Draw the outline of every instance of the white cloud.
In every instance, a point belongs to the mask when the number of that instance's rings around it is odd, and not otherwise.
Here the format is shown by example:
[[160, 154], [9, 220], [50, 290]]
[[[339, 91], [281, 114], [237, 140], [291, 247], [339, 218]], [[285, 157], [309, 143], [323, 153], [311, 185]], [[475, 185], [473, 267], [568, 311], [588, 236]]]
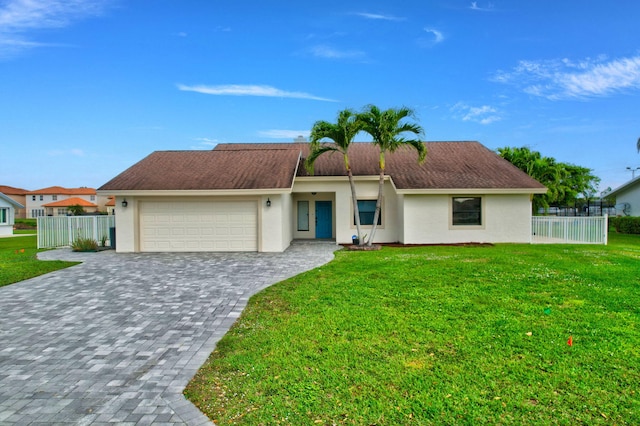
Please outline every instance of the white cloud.
[[480, 11], [485, 12], [494, 10], [494, 6], [492, 3], [488, 3], [487, 6], [483, 7], [479, 6], [477, 1], [473, 1], [469, 7], [469, 9], [476, 11]]
[[433, 34], [434, 38], [434, 39], [430, 41], [434, 44], [437, 44], [443, 41], [444, 41], [445, 38], [442, 32], [438, 30], [431, 28], [426, 28], [425, 26], [424, 30], [425, 32]]
[[30, 41], [29, 32], [49, 28], [60, 28], [68, 26], [73, 22], [87, 17], [99, 15], [106, 6], [107, 0], [8, 0], [0, 4], [0, 56], [7, 56], [29, 48], [56, 45], [52, 44]]
[[365, 57], [365, 53], [361, 51], [351, 50], [338, 50], [326, 45], [318, 45], [311, 48], [310, 51], [312, 55], [317, 57], [331, 59], [361, 59]]
[[198, 146], [191, 146], [191, 149], [196, 150], [211, 149], [217, 145], [220, 141], [216, 139], [212, 139], [204, 137], [200, 137], [198, 138], [194, 138], [194, 140], [198, 142]]
[[355, 13], [355, 15], [368, 19], [377, 20], [399, 21], [402, 21], [406, 19], [406, 18], [401, 17], [397, 17], [392, 15], [376, 14], [372, 13], [361, 12], [359, 13]]
[[486, 105], [478, 107], [474, 107], [462, 102], [457, 102], [451, 109], [455, 117], [464, 121], [470, 121], [485, 125], [501, 120], [502, 118], [496, 108]]
[[499, 71], [491, 79], [496, 82], [514, 85], [530, 95], [544, 97], [551, 100], [574, 99], [584, 99], [600, 96], [607, 96], [626, 91], [640, 89], [640, 56], [609, 60], [604, 55], [594, 59], [588, 58], [577, 62], [566, 59], [561, 59], [541, 61], [521, 61], [510, 71]]
[[78, 157], [84, 157], [85, 153], [82, 149], [72, 148], [73, 149], [65, 150], [50, 150], [46, 153], [50, 156], [56, 157], [61, 156], [68, 156], [70, 155]]
[[280, 139], [294, 139], [300, 136], [304, 136], [302, 137], [308, 138], [310, 134], [310, 130], [289, 130], [274, 129], [270, 130], [258, 131], [259, 136], [267, 138]]
[[182, 91], [190, 91], [204, 94], [215, 95], [244, 96], [275, 97], [305, 99], [322, 101], [337, 102], [334, 100], [317, 96], [303, 92], [292, 92], [283, 90], [267, 85], [217, 85], [213, 86], [199, 85], [192, 86], [177, 84], [178, 89]]

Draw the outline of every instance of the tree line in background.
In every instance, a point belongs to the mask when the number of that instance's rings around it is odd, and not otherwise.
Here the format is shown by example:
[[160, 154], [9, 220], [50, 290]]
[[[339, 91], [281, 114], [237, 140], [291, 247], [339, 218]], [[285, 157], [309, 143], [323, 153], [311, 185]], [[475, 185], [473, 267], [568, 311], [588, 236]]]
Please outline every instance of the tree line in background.
[[544, 194], [534, 194], [533, 199], [533, 212], [537, 213], [541, 209], [548, 210], [551, 205], [560, 206], [568, 206], [583, 198], [587, 200], [591, 199], [596, 195], [600, 178], [592, 174], [592, 170], [587, 168], [567, 163], [559, 162], [555, 158], [543, 156], [538, 152], [525, 147], [518, 148], [504, 147], [497, 150], [499, 155], [547, 187], [548, 191]]

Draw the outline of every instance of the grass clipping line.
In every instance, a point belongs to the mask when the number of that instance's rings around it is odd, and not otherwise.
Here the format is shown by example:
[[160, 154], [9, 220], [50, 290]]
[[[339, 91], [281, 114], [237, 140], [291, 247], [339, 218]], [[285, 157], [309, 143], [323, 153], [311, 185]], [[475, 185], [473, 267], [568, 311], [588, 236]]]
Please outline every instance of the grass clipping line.
[[616, 238], [607, 246], [569, 246], [506, 245], [471, 247], [384, 248], [374, 252], [338, 252], [333, 263], [273, 286], [253, 297], [242, 315], [186, 389], [184, 394], [217, 424], [347, 424], [386, 425], [409, 424], [578, 424], [640, 424], [640, 401], [637, 388], [640, 378], [637, 366], [640, 343], [640, 279], [637, 273], [640, 237]]

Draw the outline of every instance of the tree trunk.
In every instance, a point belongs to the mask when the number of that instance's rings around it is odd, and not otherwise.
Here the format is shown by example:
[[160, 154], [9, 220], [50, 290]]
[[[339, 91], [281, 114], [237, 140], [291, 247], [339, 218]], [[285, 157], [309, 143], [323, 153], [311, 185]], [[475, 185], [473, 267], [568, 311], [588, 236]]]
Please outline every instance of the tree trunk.
[[359, 214], [359, 210], [357, 201], [356, 190], [353, 176], [352, 172], [350, 168], [348, 168], [347, 171], [352, 195], [354, 216], [358, 240], [360, 245], [364, 245], [364, 242], [361, 236], [361, 226]]
[[[381, 203], [383, 195], [384, 181], [384, 168], [381, 168], [380, 171], [379, 186], [379, 190], [373, 222], [372, 226], [371, 233], [367, 242], [367, 246], [371, 246], [376, 232], [378, 220], [380, 216], [381, 208]], [[381, 160], [381, 164], [385, 164], [382, 162]]]

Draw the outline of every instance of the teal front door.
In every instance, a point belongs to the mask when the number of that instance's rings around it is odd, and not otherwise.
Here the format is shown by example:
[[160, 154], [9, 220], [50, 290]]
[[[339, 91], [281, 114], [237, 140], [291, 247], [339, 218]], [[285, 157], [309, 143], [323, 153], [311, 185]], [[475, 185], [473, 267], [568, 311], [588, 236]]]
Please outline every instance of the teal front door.
[[315, 230], [316, 238], [321, 239], [328, 239], [332, 238], [332, 201], [315, 201], [315, 211], [316, 221]]

